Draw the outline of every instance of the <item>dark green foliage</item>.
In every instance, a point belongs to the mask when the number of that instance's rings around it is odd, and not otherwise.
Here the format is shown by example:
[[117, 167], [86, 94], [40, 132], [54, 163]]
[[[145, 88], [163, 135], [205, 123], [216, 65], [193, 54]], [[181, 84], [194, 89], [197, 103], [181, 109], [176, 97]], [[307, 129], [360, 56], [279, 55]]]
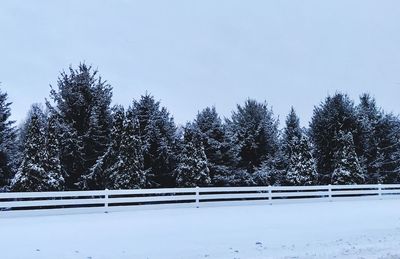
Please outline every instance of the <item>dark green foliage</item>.
[[332, 96], [328, 96], [322, 104], [314, 109], [314, 113], [310, 125], [310, 130], [311, 138], [315, 146], [315, 157], [317, 160], [317, 169], [320, 176], [319, 178], [321, 184], [329, 184], [331, 180], [331, 175], [335, 167], [334, 156], [339, 147], [339, 141], [336, 137], [339, 131], [347, 132], [351, 133], [353, 137], [356, 155], [360, 154], [362, 149], [362, 141], [360, 133], [361, 125], [357, 119], [356, 112], [354, 105], [347, 95], [340, 93], [338, 93]]
[[52, 88], [51, 93], [51, 97], [55, 103], [55, 107], [48, 106], [59, 117], [60, 121], [61, 162], [63, 169], [67, 174], [66, 183], [66, 189], [76, 189], [79, 183], [85, 175], [89, 173], [90, 169], [105, 152], [108, 146], [109, 140], [111, 118], [110, 111], [110, 106], [112, 94], [112, 88], [97, 75], [97, 71], [93, 71], [90, 67], [81, 63], [77, 69], [69, 68], [69, 73], [63, 72], [59, 78], [58, 83], [58, 91]]
[[208, 107], [200, 112], [199, 112], [193, 124], [193, 126], [198, 132], [201, 138], [208, 163], [208, 167], [210, 171], [210, 176], [212, 180], [212, 184], [218, 186], [226, 186], [231, 184], [231, 175], [233, 174], [234, 164], [232, 149], [228, 142], [226, 130], [219, 116], [216, 111], [215, 107]]
[[45, 148], [46, 152], [46, 159], [44, 164], [44, 168], [47, 174], [48, 182], [48, 190], [55, 191], [59, 191], [65, 189], [65, 173], [61, 165], [60, 151], [59, 132], [59, 120], [55, 114], [50, 114], [49, 118], [47, 119], [46, 138]]
[[282, 139], [282, 146], [283, 152], [286, 158], [290, 158], [291, 152], [290, 146], [293, 141], [295, 138], [300, 139], [302, 135], [302, 131], [300, 127], [300, 121], [293, 107], [292, 107], [290, 111], [290, 112], [286, 118], [285, 128], [284, 129]]
[[48, 121], [46, 117], [39, 105], [33, 105], [29, 116], [25, 141], [21, 164], [11, 183], [11, 189], [14, 191], [49, 191], [62, 190], [64, 186], [64, 180], [58, 158], [58, 143], [55, 136], [56, 123], [54, 117], [50, 117]]
[[363, 94], [358, 105], [354, 104], [346, 94], [338, 93], [327, 97], [315, 110], [308, 129], [302, 129], [294, 108], [290, 110], [281, 135], [278, 129], [279, 123], [266, 103], [249, 99], [242, 105], [238, 105], [230, 118], [222, 121], [214, 107], [209, 107], [199, 112], [193, 123], [188, 123], [186, 127], [176, 127], [173, 118], [165, 108], [149, 94], [142, 95], [126, 112], [122, 106], [111, 108], [112, 88], [89, 66], [81, 63], [76, 70], [72, 68], [60, 75], [56, 89], [50, 89], [52, 102], [47, 102], [47, 110], [45, 114], [38, 105], [33, 106], [29, 117], [18, 133], [10, 119], [10, 104], [7, 100], [7, 94], [0, 92], [0, 190], [8, 190], [11, 181], [11, 189], [18, 191], [70, 190], [77, 189], [122, 189], [185, 186], [231, 186], [331, 184], [400, 183], [400, 119], [395, 115], [385, 113], [368, 94]]
[[181, 151], [179, 162], [176, 170], [175, 171], [177, 185], [181, 187], [187, 187], [206, 186], [210, 185], [211, 181], [207, 160], [202, 141], [201, 136], [197, 130], [191, 125], [187, 125], [185, 128], [182, 153]]
[[115, 165], [119, 162], [119, 158], [121, 149], [121, 142], [124, 134], [125, 128], [125, 112], [123, 106], [115, 106], [112, 110], [112, 123], [110, 137], [110, 143], [105, 154], [99, 158], [95, 165], [91, 169], [89, 174], [85, 176], [82, 182], [82, 187], [85, 189], [108, 189], [112, 188], [112, 175], [119, 172], [115, 172]]
[[8, 95], [0, 90], [0, 189], [5, 186], [9, 184], [10, 180], [13, 176], [13, 172], [16, 166], [16, 162], [17, 143], [16, 141], [17, 131], [14, 125], [14, 121], [10, 121], [11, 111], [11, 104], [8, 100]]
[[284, 184], [291, 185], [295, 185], [299, 186], [316, 184], [318, 176], [316, 169], [316, 162], [313, 156], [313, 151], [311, 143], [306, 135], [302, 134], [299, 139], [297, 136], [290, 140], [289, 144], [290, 152], [285, 178]]
[[361, 184], [365, 182], [365, 178], [356, 153], [352, 135], [350, 132], [346, 133], [340, 131], [335, 138], [336, 138], [338, 142], [336, 151], [334, 155], [334, 170], [332, 175], [331, 184]]
[[119, 156], [115, 164], [111, 168], [110, 181], [112, 189], [125, 189], [142, 188], [146, 186], [146, 171], [144, 170], [142, 144], [139, 136], [134, 133], [137, 132], [139, 124], [131, 109], [129, 109], [124, 122], [124, 130], [122, 136]]
[[373, 161], [372, 165], [376, 170], [378, 177], [378, 181], [384, 183], [399, 183], [400, 181], [400, 121], [398, 117], [391, 114], [386, 114], [380, 119], [376, 128], [376, 139], [378, 144], [377, 149], [377, 153], [375, 161]]
[[360, 163], [363, 169], [367, 183], [375, 184], [381, 181], [380, 169], [377, 162], [379, 154], [379, 148], [381, 140], [378, 134], [385, 117], [383, 113], [376, 105], [375, 99], [373, 99], [369, 94], [363, 94], [360, 98], [360, 102], [357, 108], [357, 117], [360, 125], [361, 145], [362, 149], [360, 159]]
[[134, 100], [132, 110], [135, 119], [139, 125], [136, 130], [135, 134], [139, 136], [143, 147], [144, 168], [148, 173], [147, 186], [152, 187], [170, 187], [175, 185], [175, 180], [173, 176], [173, 170], [175, 169], [177, 161], [176, 155], [178, 151], [177, 144], [175, 123], [166, 108], [160, 106], [160, 103], [156, 101], [153, 96], [147, 94], [142, 96], [139, 101]]
[[136, 133], [138, 127], [138, 123], [130, 108], [125, 115], [123, 106], [115, 106], [113, 109], [113, 119], [111, 133], [111, 139], [110, 144], [106, 152], [91, 169], [91, 172], [82, 180], [83, 188], [88, 189], [129, 189], [145, 187], [146, 181], [146, 171], [144, 171], [142, 145], [139, 137]]
[[260, 103], [254, 100], [248, 99], [243, 106], [237, 105], [237, 111], [233, 112], [231, 119], [227, 121], [228, 131], [228, 136], [230, 139], [232, 147], [236, 151], [237, 163], [238, 167], [246, 170], [250, 173], [254, 173], [263, 162], [274, 159], [279, 149], [278, 136], [278, 122], [274, 117], [271, 109], [269, 109], [266, 103]]

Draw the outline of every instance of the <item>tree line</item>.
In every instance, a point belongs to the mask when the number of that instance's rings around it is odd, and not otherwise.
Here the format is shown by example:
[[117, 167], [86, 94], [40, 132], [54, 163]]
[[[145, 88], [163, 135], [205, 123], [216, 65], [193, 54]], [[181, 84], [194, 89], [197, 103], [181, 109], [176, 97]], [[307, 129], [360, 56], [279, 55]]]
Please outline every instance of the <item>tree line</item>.
[[294, 107], [287, 116], [283, 130], [279, 130], [279, 121], [267, 103], [249, 99], [238, 105], [229, 118], [222, 119], [214, 107], [208, 107], [198, 113], [195, 119], [184, 126], [177, 126], [168, 110], [149, 94], [144, 95], [127, 107], [119, 105], [112, 106], [112, 87], [90, 66], [81, 63], [77, 68], [72, 68], [60, 74], [56, 86], [51, 88], [49, 97], [44, 104], [33, 104], [26, 120], [19, 128], [10, 120], [11, 112], [7, 94], [0, 91], [0, 186], [3, 191], [45, 191], [147, 188], [213, 186], [296, 185], [385, 183], [398, 183], [400, 167], [400, 120], [397, 115], [383, 111], [369, 94], [362, 94], [357, 104], [345, 94], [339, 92], [329, 96], [315, 107], [308, 128], [302, 128]]

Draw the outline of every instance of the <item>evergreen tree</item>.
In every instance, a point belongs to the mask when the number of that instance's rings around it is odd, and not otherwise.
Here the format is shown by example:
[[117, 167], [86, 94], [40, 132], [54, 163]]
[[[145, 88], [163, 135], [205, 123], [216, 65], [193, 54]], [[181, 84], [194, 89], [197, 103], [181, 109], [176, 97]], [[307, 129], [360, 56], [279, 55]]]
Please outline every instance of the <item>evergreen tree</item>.
[[14, 121], [10, 121], [11, 111], [11, 103], [7, 101], [8, 95], [0, 90], [0, 189], [10, 183], [10, 180], [13, 176], [14, 170], [16, 166], [16, 156], [17, 148], [16, 150], [17, 143], [16, 141], [17, 131], [14, 125]]
[[233, 162], [231, 149], [226, 137], [226, 130], [215, 108], [216, 107], [208, 107], [198, 113], [198, 114], [193, 124], [194, 129], [199, 132], [201, 137], [207, 159], [213, 185], [220, 186], [225, 186], [230, 184], [228, 179], [231, 179]]
[[357, 107], [357, 115], [359, 123], [361, 127], [360, 133], [361, 137], [362, 155], [360, 158], [360, 163], [363, 169], [366, 178], [366, 182], [371, 184], [378, 183], [380, 180], [379, 169], [376, 162], [378, 158], [379, 139], [378, 134], [378, 128], [381, 121], [383, 117], [383, 113], [377, 106], [374, 98], [367, 94], [363, 94], [360, 98], [360, 103]]
[[46, 172], [47, 184], [47, 190], [52, 191], [59, 191], [64, 189], [65, 184], [64, 173], [61, 166], [60, 152], [59, 131], [59, 124], [57, 116], [51, 113], [47, 121], [47, 127], [45, 148], [46, 154], [44, 166]]
[[313, 151], [311, 143], [306, 135], [302, 134], [300, 138], [295, 137], [291, 139], [289, 143], [291, 152], [286, 175], [285, 183], [289, 185], [296, 185], [298, 186], [316, 184], [317, 180], [316, 162], [313, 156]]
[[279, 151], [278, 134], [278, 121], [274, 119], [272, 110], [269, 109], [266, 103], [258, 103], [257, 101], [248, 99], [243, 106], [237, 105], [237, 111], [233, 112], [231, 120], [227, 120], [228, 132], [232, 147], [236, 150], [237, 163], [238, 167], [246, 170], [250, 173], [255, 172], [262, 163], [268, 161], [273, 161]]
[[187, 125], [185, 129], [184, 138], [183, 150], [182, 150], [179, 162], [175, 172], [177, 185], [181, 187], [186, 187], [207, 186], [211, 183], [211, 179], [209, 173], [209, 169], [207, 163], [207, 159], [201, 139], [199, 132], [193, 129], [192, 125]]
[[11, 189], [14, 191], [44, 191], [48, 190], [49, 184], [45, 166], [46, 158], [45, 120], [45, 116], [38, 105], [33, 105], [30, 114], [29, 124], [27, 127], [27, 132], [25, 145], [22, 162], [11, 184]]
[[80, 189], [79, 186], [81, 180], [84, 174], [79, 172], [83, 172], [84, 164], [83, 142], [82, 137], [78, 133], [71, 125], [66, 123], [63, 119], [59, 119], [61, 120], [60, 127], [60, 151], [61, 155], [60, 156], [62, 168], [65, 174], [65, 190], [71, 190]]
[[150, 187], [169, 187], [174, 186], [175, 182], [173, 175], [173, 170], [175, 169], [177, 160], [176, 155], [178, 151], [178, 146], [176, 140], [177, 129], [172, 118], [166, 108], [160, 107], [160, 103], [154, 100], [153, 96], [146, 94], [138, 101], [133, 101], [133, 113], [139, 125], [135, 133], [140, 136], [140, 140], [143, 146], [144, 166], [147, 173], [148, 171], [147, 183], [146, 185]]
[[378, 182], [386, 183], [391, 184], [400, 182], [400, 141], [399, 143], [400, 135], [400, 121], [398, 117], [391, 114], [386, 114], [380, 119], [376, 128], [376, 138], [378, 143], [376, 160], [372, 163], [374, 168], [376, 168], [378, 177]]
[[248, 184], [251, 182], [247, 181], [246, 185], [264, 186], [271, 185], [280, 185], [282, 176], [281, 174], [282, 172], [279, 167], [278, 169], [277, 163], [275, 159], [271, 158], [262, 162], [260, 166], [256, 168], [255, 172], [251, 174], [252, 180], [252, 184]]
[[101, 189], [112, 188], [111, 176], [120, 173], [113, 171], [116, 169], [114, 165], [119, 161], [120, 150], [121, 146], [121, 141], [123, 137], [124, 132], [125, 114], [125, 109], [121, 106], [118, 105], [113, 107], [112, 112], [112, 126], [110, 136], [110, 143], [105, 154], [99, 158], [95, 165], [90, 169], [90, 173], [84, 176], [81, 184], [81, 188], [86, 189]]
[[361, 154], [362, 150], [361, 138], [359, 133], [361, 127], [357, 119], [356, 112], [354, 105], [347, 95], [341, 93], [337, 93], [332, 96], [328, 96], [325, 100], [319, 107], [315, 107], [313, 116], [310, 125], [310, 133], [315, 149], [314, 154], [317, 161], [317, 170], [320, 176], [319, 179], [321, 184], [326, 184], [330, 183], [332, 177], [332, 173], [335, 168], [335, 160], [334, 156], [340, 145], [339, 140], [336, 138], [338, 131], [349, 132], [353, 135], [356, 154]]
[[146, 172], [144, 169], [142, 147], [141, 141], [139, 137], [136, 133], [139, 125], [131, 109], [129, 109], [124, 122], [124, 130], [122, 135], [120, 151], [117, 161], [111, 168], [111, 189], [124, 189], [143, 188], [146, 184]]
[[334, 169], [331, 180], [332, 184], [362, 184], [364, 181], [364, 176], [356, 154], [353, 139], [351, 132], [345, 133], [341, 131], [336, 136], [338, 143], [338, 147], [334, 155]]
[[293, 143], [300, 140], [302, 136], [302, 130], [300, 127], [300, 121], [293, 107], [292, 107], [286, 119], [280, 146], [280, 152], [282, 160], [280, 163], [282, 170], [279, 179], [276, 180], [281, 184], [285, 184], [287, 179], [287, 175], [285, 175], [289, 173], [289, 164], [292, 158], [292, 148], [298, 143]]
[[70, 68], [69, 73], [63, 72], [59, 78], [58, 83], [58, 91], [52, 88], [51, 93], [51, 97], [56, 105], [53, 107], [48, 103], [49, 109], [56, 113], [60, 120], [61, 163], [64, 171], [66, 172], [66, 189], [76, 189], [78, 184], [90, 170], [90, 169], [105, 152], [108, 146], [110, 132], [111, 116], [110, 106], [112, 94], [112, 88], [97, 75], [98, 71], [93, 71], [90, 67], [84, 64], [80, 64], [77, 70]]
[[87, 189], [102, 189], [106, 188], [113, 189], [129, 189], [145, 187], [146, 181], [146, 171], [144, 170], [143, 161], [142, 146], [137, 131], [138, 124], [130, 107], [126, 115], [123, 106], [115, 106], [113, 109], [113, 119], [111, 133], [111, 141], [106, 153], [103, 155], [91, 169], [90, 174], [84, 177], [82, 184], [82, 188]]
[[84, 168], [91, 168], [95, 163], [106, 151], [110, 141], [110, 137], [111, 123], [112, 120], [110, 104], [111, 104], [111, 88], [104, 85], [104, 83], [102, 83], [100, 78], [100, 83], [93, 86], [92, 92], [93, 98], [90, 116], [89, 117], [89, 125], [86, 133], [83, 138], [84, 139], [85, 147], [84, 151], [86, 164]]
[[292, 143], [295, 138], [300, 139], [302, 136], [302, 130], [300, 127], [300, 121], [293, 107], [292, 107], [288, 116], [287, 116], [284, 130], [282, 140], [282, 146], [283, 152], [286, 158], [290, 160], [291, 151], [290, 147]]

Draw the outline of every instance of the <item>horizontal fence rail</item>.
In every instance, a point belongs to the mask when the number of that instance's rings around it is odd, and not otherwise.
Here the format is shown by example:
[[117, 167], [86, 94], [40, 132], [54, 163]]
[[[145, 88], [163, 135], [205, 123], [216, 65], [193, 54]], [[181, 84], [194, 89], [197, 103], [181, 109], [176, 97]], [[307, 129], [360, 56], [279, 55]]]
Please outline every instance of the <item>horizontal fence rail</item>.
[[176, 207], [186, 207], [219, 206], [241, 204], [261, 204], [270, 205], [277, 203], [304, 201], [330, 201], [346, 199], [379, 199], [400, 197], [400, 184], [372, 184], [368, 185], [334, 185], [312, 186], [268, 186], [246, 187], [222, 187], [147, 189], [123, 190], [77, 191], [49, 192], [14, 192], [0, 193], [0, 216], [6, 215], [55, 214], [86, 213], [95, 212], [107, 212], [138, 209]]

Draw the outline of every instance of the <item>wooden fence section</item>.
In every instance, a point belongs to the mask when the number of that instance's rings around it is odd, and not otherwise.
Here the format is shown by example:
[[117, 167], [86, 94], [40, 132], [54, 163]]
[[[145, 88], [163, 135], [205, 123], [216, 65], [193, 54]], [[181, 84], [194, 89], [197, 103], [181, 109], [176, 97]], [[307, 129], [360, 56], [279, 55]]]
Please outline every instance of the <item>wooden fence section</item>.
[[108, 212], [137, 209], [149, 209], [162, 208], [219, 206], [253, 204], [271, 205], [277, 203], [291, 202], [289, 203], [300, 202], [331, 201], [346, 199], [373, 199], [400, 198], [400, 184], [383, 185], [378, 184], [374, 185], [335, 185], [313, 186], [269, 186], [247, 187], [221, 187], [150, 189], [81, 191], [47, 192], [18, 192], [0, 193], [0, 216], [19, 215], [31, 215], [38, 214], [42, 215], [53, 214], [88, 213], [99, 212]]

